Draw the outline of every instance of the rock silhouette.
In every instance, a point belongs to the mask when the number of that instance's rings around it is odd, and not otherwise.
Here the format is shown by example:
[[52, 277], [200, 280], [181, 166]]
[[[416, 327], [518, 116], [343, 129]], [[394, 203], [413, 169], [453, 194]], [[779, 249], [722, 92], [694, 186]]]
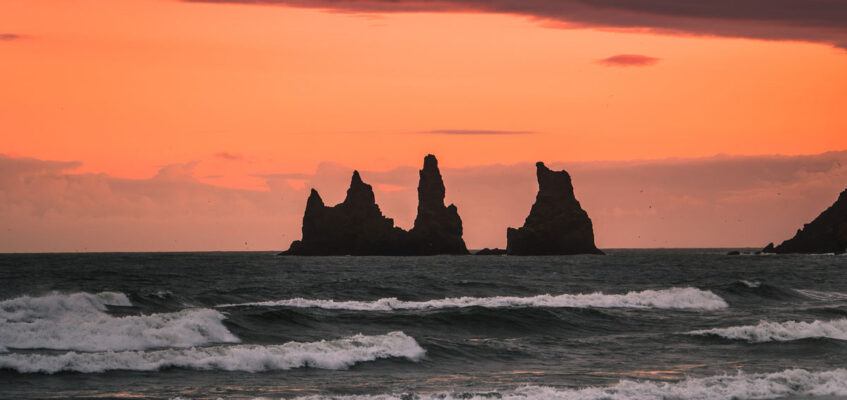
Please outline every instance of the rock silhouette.
[[772, 242], [761, 251], [768, 253], [844, 253], [847, 249], [847, 190], [843, 190], [833, 205], [824, 211], [820, 215], [797, 232], [794, 237], [785, 241], [778, 246], [774, 247]]
[[480, 250], [473, 254], [475, 255], [506, 255], [506, 250], [497, 248], [484, 248]]
[[316, 190], [312, 189], [308, 199], [303, 219], [302, 239], [293, 242], [288, 250], [280, 254], [313, 256], [326, 255], [395, 255], [399, 256], [449, 254], [468, 254], [462, 235], [462, 224], [455, 205], [444, 206], [445, 187], [434, 155], [428, 155], [424, 160], [424, 166], [420, 173], [420, 180], [418, 189], [419, 205], [414, 227], [408, 232], [394, 225], [393, 219], [384, 216], [376, 203], [372, 187], [362, 181], [358, 171], [354, 171], [346, 197], [343, 202], [331, 207], [325, 205]]
[[522, 228], [507, 228], [507, 255], [562, 255], [585, 254], [604, 254], [595, 247], [592, 222], [575, 197], [570, 176], [566, 171], [552, 171], [539, 161], [536, 165], [539, 188], [538, 195]]
[[422, 255], [441, 254], [469, 254], [462, 236], [463, 231], [461, 219], [458, 214], [456, 206], [452, 204], [445, 206], [444, 201], [446, 190], [438, 166], [436, 157], [431, 154], [425, 157], [423, 167], [420, 171], [418, 190], [418, 207], [414, 227], [409, 231], [411, 242], [415, 247], [413, 253]]
[[318, 192], [312, 188], [304, 213], [301, 240], [293, 242], [288, 250], [281, 254], [290, 255], [386, 255], [397, 254], [403, 251], [406, 231], [395, 227], [393, 219], [383, 216], [375, 200], [372, 187], [362, 181], [358, 171], [354, 171], [346, 197], [344, 201], [332, 207], [325, 206]]

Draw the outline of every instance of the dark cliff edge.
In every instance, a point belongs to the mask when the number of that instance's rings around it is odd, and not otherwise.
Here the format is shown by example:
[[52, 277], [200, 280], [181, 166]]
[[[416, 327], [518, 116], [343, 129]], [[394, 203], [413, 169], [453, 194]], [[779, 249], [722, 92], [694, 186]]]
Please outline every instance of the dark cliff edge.
[[797, 253], [813, 254], [828, 253], [844, 253], [847, 249], [847, 189], [842, 191], [835, 203], [824, 211], [820, 215], [797, 232], [794, 237], [783, 242], [778, 247], [770, 243], [761, 252], [778, 254]]
[[552, 171], [539, 161], [536, 165], [539, 188], [538, 195], [522, 228], [507, 228], [507, 255], [552, 255], [605, 254], [595, 247], [592, 222], [575, 197], [570, 175], [565, 171]]
[[413, 228], [408, 232], [394, 225], [393, 219], [384, 216], [375, 201], [372, 187], [362, 181], [358, 171], [354, 171], [346, 197], [343, 202], [331, 207], [325, 206], [316, 189], [311, 191], [303, 218], [302, 239], [293, 242], [288, 250], [279, 254], [284, 255], [323, 256], [336, 255], [353, 255], [360, 256], [371, 255], [404, 256], [450, 254], [460, 255], [469, 254], [462, 237], [462, 223], [455, 205], [444, 206], [445, 188], [434, 155], [427, 155], [420, 173], [418, 214]]

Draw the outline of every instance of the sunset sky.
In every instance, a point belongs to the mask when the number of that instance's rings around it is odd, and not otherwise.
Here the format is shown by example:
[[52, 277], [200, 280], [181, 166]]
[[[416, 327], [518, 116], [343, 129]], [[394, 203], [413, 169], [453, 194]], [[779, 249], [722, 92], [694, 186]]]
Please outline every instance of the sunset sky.
[[[539, 160], [572, 172], [578, 197], [594, 222], [599, 247], [757, 246], [784, 239], [834, 201], [847, 184], [847, 91], [847, 4], [841, 1], [559, 0], [336, 0], [216, 1], [134, 0], [92, 1], [0, 0], [0, 239], [0, 251], [282, 249], [299, 236], [299, 220], [309, 187], [317, 187], [329, 204], [339, 201], [354, 167], [373, 185], [384, 212], [406, 228], [414, 218], [415, 172], [426, 153], [437, 154], [445, 176], [448, 200], [457, 202], [470, 248], [505, 246], [505, 227], [523, 222], [535, 192], [532, 163]], [[645, 185], [656, 189], [648, 210], [640, 202]], [[723, 217], [733, 221], [702, 227]], [[469, 188], [463, 182], [491, 182]]]

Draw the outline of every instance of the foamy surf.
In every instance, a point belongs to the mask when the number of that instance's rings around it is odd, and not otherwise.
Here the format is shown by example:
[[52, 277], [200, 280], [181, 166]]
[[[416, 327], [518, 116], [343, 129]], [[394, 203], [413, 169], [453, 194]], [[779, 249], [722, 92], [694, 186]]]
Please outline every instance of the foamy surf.
[[847, 340], [847, 319], [838, 319], [840, 320], [804, 322], [790, 321], [780, 323], [776, 322], [762, 321], [756, 325], [751, 325], [691, 331], [687, 333], [693, 335], [713, 335], [734, 340], [745, 340], [753, 342], [789, 341], [810, 338], [828, 338], [842, 340]]
[[106, 292], [97, 294], [83, 293], [64, 294], [54, 293], [39, 297], [24, 296], [0, 302], [0, 351], [10, 349], [46, 349], [92, 351], [123, 350], [135, 350], [171, 347], [186, 347], [216, 343], [236, 343], [240, 340], [223, 325], [224, 315], [218, 311], [209, 309], [191, 309], [168, 313], [115, 317], [106, 313], [107, 305], [131, 306], [129, 299], [123, 293]]
[[215, 307], [232, 307], [243, 306], [276, 307], [317, 308], [336, 310], [371, 311], [416, 310], [474, 307], [499, 308], [514, 307], [551, 307], [594, 308], [638, 308], [715, 310], [729, 307], [726, 301], [712, 292], [689, 287], [658, 290], [631, 291], [625, 294], [606, 294], [599, 292], [584, 294], [541, 295], [529, 297], [500, 296], [494, 297], [468, 297], [448, 298], [425, 301], [403, 301], [396, 298], [384, 298], [373, 301], [342, 301], [298, 298], [270, 301], [219, 305]]
[[792, 369], [768, 374], [740, 374], [687, 379], [679, 382], [651, 382], [624, 380], [611, 387], [589, 387], [581, 389], [567, 389], [539, 386], [523, 386], [515, 389], [480, 393], [469, 393], [445, 392], [421, 395], [395, 394], [338, 396], [306, 396], [296, 398], [300, 400], [398, 400], [412, 398], [424, 400], [489, 400], [493, 398], [504, 400], [712, 400], [749, 400], [825, 396], [847, 396], [847, 370], [841, 369], [819, 372], [812, 372], [801, 369]]
[[398, 331], [382, 335], [369, 336], [360, 334], [343, 339], [304, 343], [292, 342], [279, 345], [230, 345], [147, 351], [135, 351], [84, 353], [71, 352], [60, 355], [30, 354], [13, 353], [0, 355], [0, 368], [12, 369], [22, 373], [54, 373], [62, 371], [97, 373], [114, 370], [151, 371], [172, 367], [191, 369], [257, 372], [272, 370], [285, 370], [304, 367], [327, 369], [345, 369], [357, 363], [393, 357], [417, 361], [424, 357], [425, 351], [412, 337]]
[[0, 318], [9, 321], [31, 321], [37, 319], [54, 318], [69, 314], [86, 315], [99, 315], [106, 311], [108, 306], [133, 306], [125, 294], [117, 292], [103, 292], [94, 294], [83, 292], [67, 294], [54, 292], [46, 295], [34, 297], [30, 296], [23, 296], [11, 299], [0, 301]]

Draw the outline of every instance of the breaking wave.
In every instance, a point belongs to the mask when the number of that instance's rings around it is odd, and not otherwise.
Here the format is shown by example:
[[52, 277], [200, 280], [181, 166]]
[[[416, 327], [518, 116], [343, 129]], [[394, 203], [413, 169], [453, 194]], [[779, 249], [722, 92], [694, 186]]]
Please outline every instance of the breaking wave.
[[383, 335], [369, 336], [361, 334], [342, 339], [307, 343], [291, 342], [279, 345], [229, 345], [166, 350], [84, 353], [70, 352], [61, 355], [27, 354], [17, 353], [0, 355], [0, 368], [12, 369], [22, 373], [54, 373], [62, 371], [70, 371], [86, 373], [96, 373], [114, 370], [151, 371], [172, 367], [203, 370], [217, 370], [254, 372], [308, 367], [324, 369], [345, 369], [357, 363], [386, 358], [400, 357], [418, 362], [426, 352], [412, 337], [398, 331]]
[[109, 305], [116, 306], [133, 306], [125, 294], [116, 292], [103, 292], [95, 294], [81, 292], [69, 294], [63, 294], [54, 292], [47, 295], [38, 297], [26, 296], [0, 301], [0, 319], [8, 321], [31, 321], [36, 319], [55, 318], [68, 314], [85, 315], [99, 315], [104, 313]]
[[425, 301], [403, 301], [396, 298], [384, 298], [373, 301], [342, 301], [298, 298], [269, 301], [219, 305], [215, 307], [258, 306], [276, 307], [317, 308], [340, 310], [369, 311], [420, 310], [472, 307], [496, 308], [513, 307], [630, 308], [687, 309], [713, 310], [727, 308], [728, 304], [720, 297], [710, 291], [688, 287], [659, 290], [632, 291], [625, 294], [606, 294], [599, 292], [588, 294], [541, 295], [528, 297], [500, 296], [494, 297], [468, 297], [448, 298]]
[[649, 382], [624, 380], [611, 387], [591, 387], [580, 389], [567, 389], [538, 386], [525, 386], [506, 391], [478, 393], [439, 393], [422, 395], [396, 394], [337, 396], [311, 396], [299, 397], [298, 400], [321, 400], [325, 399], [348, 400], [386, 400], [416, 398], [423, 400], [489, 400], [493, 398], [504, 400], [661, 400], [669, 399], [686, 400], [714, 400], [771, 399], [791, 397], [826, 396], [847, 396], [847, 370], [841, 369], [819, 372], [811, 372], [801, 369], [793, 369], [769, 374], [740, 374], [687, 379], [679, 382]]
[[804, 322], [790, 321], [780, 323], [776, 322], [762, 321], [756, 325], [751, 325], [691, 331], [687, 333], [693, 335], [713, 335], [735, 340], [745, 340], [754, 342], [790, 341], [811, 338], [828, 338], [842, 340], [847, 340], [847, 319], [838, 319], [840, 320]]
[[215, 343], [236, 343], [240, 340], [223, 325], [224, 315], [216, 310], [206, 309], [190, 309], [169, 313], [115, 317], [106, 312], [106, 305], [132, 306], [130, 300], [122, 293], [105, 292], [96, 294], [84, 293], [62, 294], [54, 293], [40, 297], [24, 296], [0, 302], [0, 350], [9, 348], [24, 349], [43, 349], [97, 351], [137, 350], [170, 347], [187, 347]]

